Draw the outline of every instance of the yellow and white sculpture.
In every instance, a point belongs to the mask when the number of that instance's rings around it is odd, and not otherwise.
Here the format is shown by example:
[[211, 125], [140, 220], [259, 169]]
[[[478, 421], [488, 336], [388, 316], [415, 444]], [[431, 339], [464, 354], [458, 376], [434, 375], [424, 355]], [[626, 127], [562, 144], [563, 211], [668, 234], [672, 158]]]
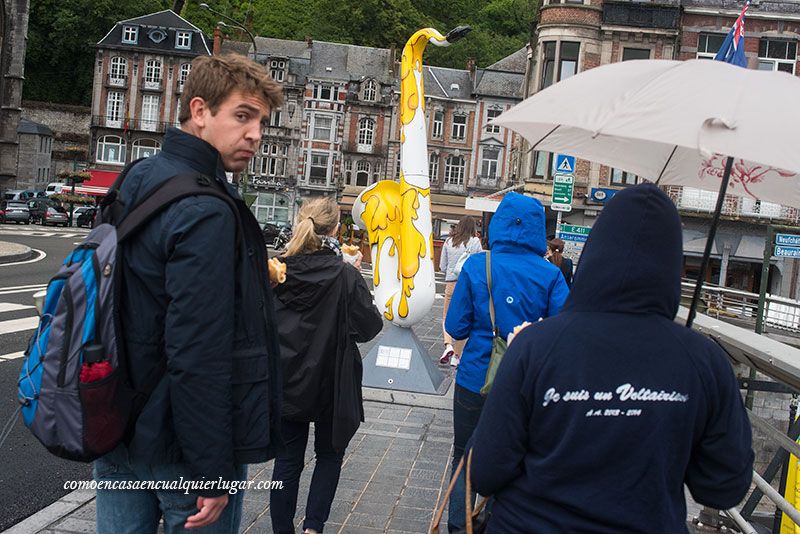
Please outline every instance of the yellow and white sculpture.
[[401, 120], [401, 169], [399, 181], [382, 180], [366, 188], [357, 198], [352, 209], [353, 219], [368, 233], [372, 257], [376, 304], [386, 319], [399, 326], [408, 327], [420, 321], [430, 310], [435, 298], [435, 273], [433, 259], [433, 243], [427, 144], [422, 56], [428, 43], [440, 46], [447, 46], [470, 31], [470, 27], [458, 27], [444, 36], [435, 29], [427, 28], [417, 31], [408, 41], [403, 50], [401, 62], [400, 116]]

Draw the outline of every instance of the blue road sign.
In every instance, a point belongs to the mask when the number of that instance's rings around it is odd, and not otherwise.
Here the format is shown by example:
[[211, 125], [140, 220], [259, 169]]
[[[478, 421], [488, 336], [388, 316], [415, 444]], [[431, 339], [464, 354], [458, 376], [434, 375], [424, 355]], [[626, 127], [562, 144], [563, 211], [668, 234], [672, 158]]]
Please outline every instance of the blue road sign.
[[774, 255], [783, 257], [800, 258], [800, 247], [795, 247], [776, 245], [775, 248]]
[[574, 174], [575, 171], [576, 159], [575, 157], [562, 154], [556, 154], [556, 168], [555, 172], [563, 174]]
[[775, 244], [777, 245], [800, 246], [800, 235], [792, 234], [782, 234], [780, 233], [775, 235]]

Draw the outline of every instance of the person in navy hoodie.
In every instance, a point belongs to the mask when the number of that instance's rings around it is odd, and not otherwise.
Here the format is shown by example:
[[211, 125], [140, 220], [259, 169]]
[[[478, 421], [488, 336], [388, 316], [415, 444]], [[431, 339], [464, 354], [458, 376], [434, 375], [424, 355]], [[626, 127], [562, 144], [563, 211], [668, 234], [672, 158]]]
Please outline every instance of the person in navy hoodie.
[[671, 534], [687, 531], [684, 483], [698, 503], [722, 510], [738, 505], [750, 487], [754, 455], [751, 449], [751, 430], [728, 356], [713, 341], [673, 321], [679, 306], [682, 259], [681, 223], [671, 200], [654, 185], [641, 185], [619, 192], [606, 206], [590, 234], [566, 305], [558, 316], [525, 328], [512, 342], [501, 365], [473, 437], [472, 481], [477, 492], [495, 497], [488, 532], [591, 533], [645, 532]]
[[[489, 225], [489, 245], [491, 253], [492, 290], [497, 326], [504, 339], [517, 326], [526, 321], [533, 322], [557, 314], [568, 296], [568, 288], [559, 268], [545, 260], [546, 240], [544, 208], [538, 200], [515, 193], [508, 193], [501, 202]], [[466, 445], [478, 421], [484, 401], [479, 391], [484, 386], [492, 348], [492, 327], [489, 310], [489, 297], [486, 272], [486, 252], [478, 252], [470, 256], [464, 264], [455, 287], [445, 323], [445, 330], [456, 340], [468, 339], [463, 351], [457, 373], [454, 394], [454, 451], [451, 466], [454, 472], [462, 456]], [[465, 526], [465, 484], [463, 473], [457, 482], [449, 503], [448, 532], [456, 532]]]

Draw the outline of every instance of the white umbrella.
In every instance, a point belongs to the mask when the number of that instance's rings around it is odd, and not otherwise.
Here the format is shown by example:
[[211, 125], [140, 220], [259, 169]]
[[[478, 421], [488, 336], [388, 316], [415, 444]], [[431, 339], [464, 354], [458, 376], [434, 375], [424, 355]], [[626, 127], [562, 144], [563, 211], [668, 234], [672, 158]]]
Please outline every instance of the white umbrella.
[[730, 189], [727, 193], [800, 208], [800, 152], [794, 133], [800, 123], [800, 106], [796, 105], [800, 90], [800, 79], [785, 73], [749, 70], [716, 61], [700, 60], [685, 61], [639, 60], [607, 65], [586, 71], [535, 94], [496, 119], [492, 123], [517, 131], [527, 139], [535, 150], [565, 153], [634, 173], [657, 183], [720, 191], [688, 325], [692, 320], [700, 288], [730, 175]]

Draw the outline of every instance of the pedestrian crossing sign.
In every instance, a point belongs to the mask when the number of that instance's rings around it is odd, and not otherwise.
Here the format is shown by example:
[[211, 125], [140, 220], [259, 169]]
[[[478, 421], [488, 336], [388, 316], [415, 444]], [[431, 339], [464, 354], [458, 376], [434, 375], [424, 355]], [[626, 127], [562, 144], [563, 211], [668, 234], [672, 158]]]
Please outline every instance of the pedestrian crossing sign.
[[556, 172], [564, 174], [574, 174], [575, 170], [575, 163], [576, 159], [575, 157], [562, 154], [556, 154]]

